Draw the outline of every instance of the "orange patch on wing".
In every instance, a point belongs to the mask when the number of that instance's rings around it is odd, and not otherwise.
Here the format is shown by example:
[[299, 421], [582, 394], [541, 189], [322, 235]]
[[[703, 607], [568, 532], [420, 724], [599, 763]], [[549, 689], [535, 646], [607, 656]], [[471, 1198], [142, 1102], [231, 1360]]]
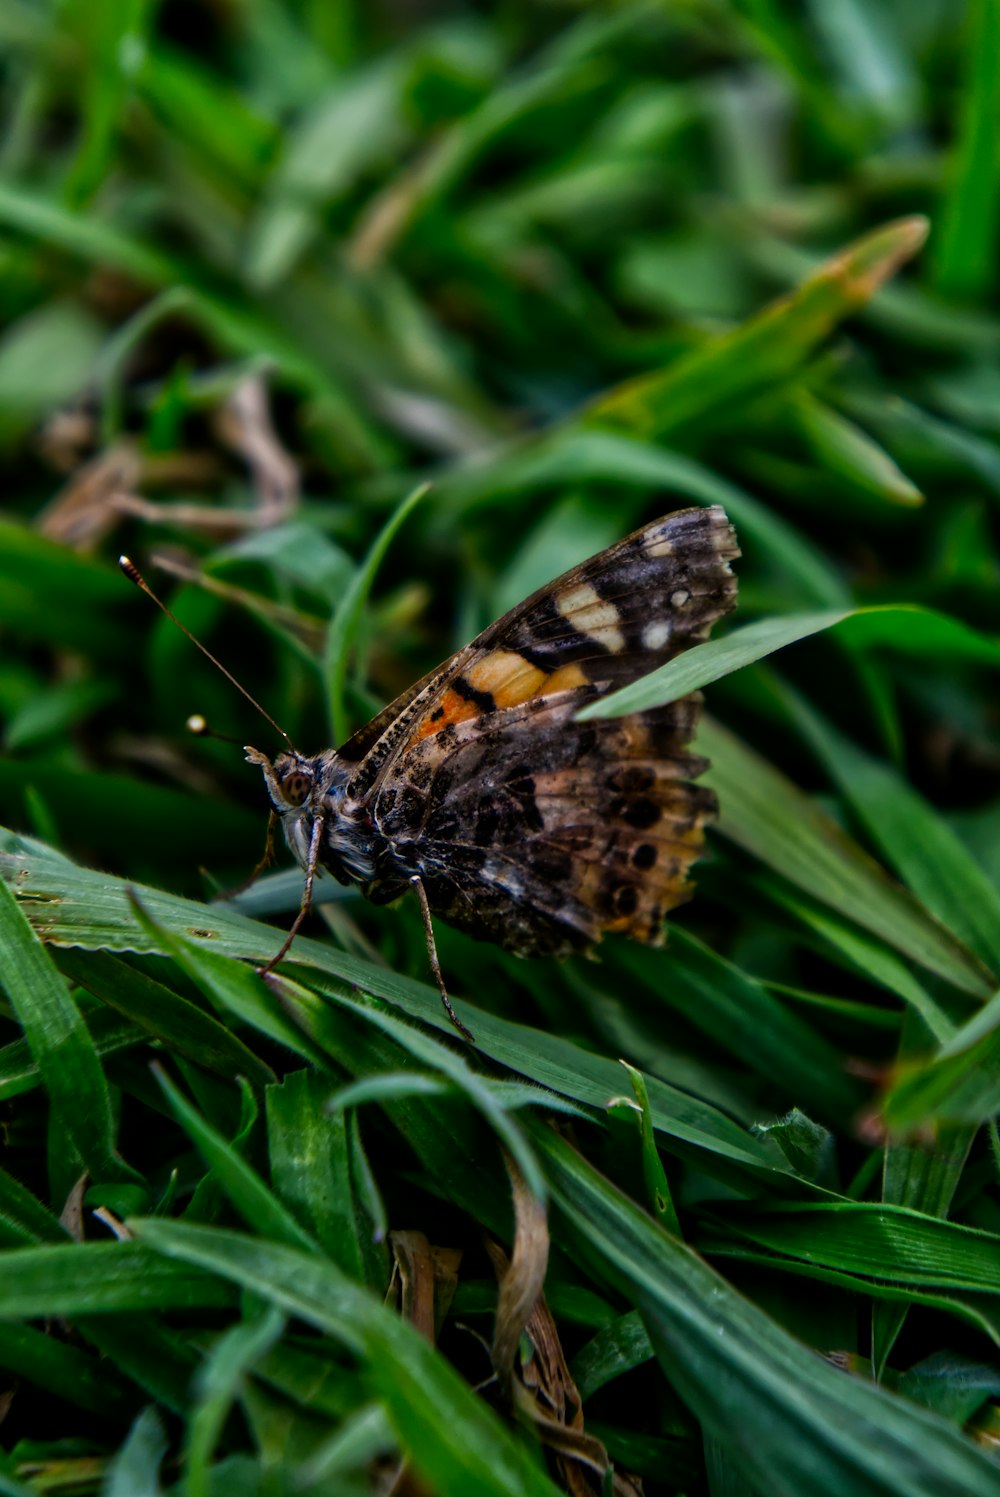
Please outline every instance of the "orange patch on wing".
[[[517, 652], [494, 650], [470, 665], [463, 673], [465, 681], [477, 692], [489, 694], [497, 709], [516, 707], [536, 697], [588, 685], [588, 677], [577, 664], [568, 664], [550, 674], [533, 665]], [[417, 725], [410, 742], [416, 743], [433, 736], [450, 725], [468, 721], [482, 715], [484, 708], [449, 688], [430, 712]]]
[[576, 663], [570, 663], [560, 668], [547, 677], [544, 686], [544, 693], [547, 694], [572, 689], [590, 684], [588, 675]]
[[434, 735], [452, 724], [466, 721], [481, 715], [481, 708], [463, 698], [450, 688], [444, 694], [434, 709], [426, 715], [417, 727], [410, 742], [415, 743]]
[[568, 664], [551, 673], [531, 663], [515, 651], [494, 650], [472, 664], [465, 672], [466, 679], [476, 690], [489, 693], [498, 709], [516, 707], [534, 698], [588, 684], [588, 678], [577, 664]]
[[472, 664], [465, 672], [466, 680], [478, 691], [491, 694], [497, 708], [505, 708], [519, 705], [535, 696], [548, 679], [546, 671], [532, 665], [517, 652], [494, 650]]

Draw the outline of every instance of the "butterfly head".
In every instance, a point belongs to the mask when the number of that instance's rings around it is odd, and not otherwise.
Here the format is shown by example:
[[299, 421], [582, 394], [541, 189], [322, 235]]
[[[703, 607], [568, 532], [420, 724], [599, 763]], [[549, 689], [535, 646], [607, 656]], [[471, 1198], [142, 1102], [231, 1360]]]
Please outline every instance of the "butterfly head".
[[245, 750], [247, 761], [260, 766], [274, 809], [281, 815], [303, 807], [311, 797], [322, 759], [316, 760], [309, 759], [296, 753], [282, 753], [273, 762], [260, 751], [248, 746]]
[[331, 750], [310, 759], [293, 752], [280, 754], [273, 762], [260, 751], [246, 747], [246, 760], [261, 767], [274, 810], [282, 819], [285, 838], [293, 853], [304, 867], [308, 866], [313, 828], [318, 817], [324, 821], [325, 833], [321, 862], [342, 881], [371, 879], [375, 870], [373, 847], [374, 830], [370, 815], [361, 802], [347, 800], [348, 769]]

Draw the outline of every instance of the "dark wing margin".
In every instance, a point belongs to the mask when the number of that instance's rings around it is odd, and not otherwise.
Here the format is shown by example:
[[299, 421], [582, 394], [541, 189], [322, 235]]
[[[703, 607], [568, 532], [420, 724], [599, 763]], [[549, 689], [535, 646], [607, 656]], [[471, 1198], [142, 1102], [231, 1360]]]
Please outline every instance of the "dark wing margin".
[[737, 584], [729, 563], [739, 555], [734, 532], [721, 506], [682, 509], [650, 523], [548, 585], [485, 631], [474, 644], [481, 649], [502, 649], [523, 654], [530, 662], [550, 672], [572, 664], [586, 665], [588, 677], [615, 689], [647, 673], [706, 637], [715, 621], [733, 608]]

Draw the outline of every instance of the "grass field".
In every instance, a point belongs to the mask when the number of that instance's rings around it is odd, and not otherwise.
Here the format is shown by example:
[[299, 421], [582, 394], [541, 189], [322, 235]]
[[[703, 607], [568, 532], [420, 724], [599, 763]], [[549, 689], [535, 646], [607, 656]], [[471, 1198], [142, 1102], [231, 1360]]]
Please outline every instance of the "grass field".
[[[695, 1497], [994, 1497], [1000, 1489], [1000, 630], [997, 507], [1000, 496], [1000, 0], [714, 0], [414, 5], [307, 0], [7, 1], [0, 9], [0, 719], [0, 1024], [0, 1414], [0, 1496], [357, 1497], [685, 1494]], [[519, 961], [437, 923], [440, 960], [475, 1049], [448, 1024], [430, 976], [417, 904], [378, 909], [331, 882], [279, 978], [258, 978], [299, 905], [303, 880], [288, 856], [233, 903], [209, 901], [245, 877], [263, 849], [268, 799], [238, 746], [185, 733], [188, 715], [274, 754], [278, 735], [116, 569], [122, 550], [294, 740], [311, 752], [335, 743], [531, 590], [656, 516], [687, 504], [723, 504], [740, 538], [739, 606], [707, 645], [635, 689], [634, 707], [705, 689], [699, 740], [722, 811], [664, 950], [609, 940], [598, 962]]]

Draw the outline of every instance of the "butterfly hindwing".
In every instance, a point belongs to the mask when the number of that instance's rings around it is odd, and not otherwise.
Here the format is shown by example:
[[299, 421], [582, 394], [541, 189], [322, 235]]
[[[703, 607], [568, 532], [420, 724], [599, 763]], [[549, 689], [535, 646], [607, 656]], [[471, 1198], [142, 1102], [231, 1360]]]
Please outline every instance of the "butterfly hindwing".
[[409, 754], [378, 799], [379, 823], [406, 859], [418, 859], [433, 908], [452, 923], [523, 955], [564, 954], [593, 945], [605, 931], [618, 931], [644, 941], [658, 940], [663, 914], [689, 896], [686, 872], [700, 851], [704, 822], [715, 812], [712, 792], [689, 783], [705, 767], [702, 759], [684, 752], [698, 707], [691, 697], [656, 710], [619, 719], [574, 723], [572, 694], [569, 700], [531, 703], [478, 732], [468, 723], [457, 730], [453, 751], [437, 765], [435, 774], [418, 789], [407, 776], [420, 760]]

